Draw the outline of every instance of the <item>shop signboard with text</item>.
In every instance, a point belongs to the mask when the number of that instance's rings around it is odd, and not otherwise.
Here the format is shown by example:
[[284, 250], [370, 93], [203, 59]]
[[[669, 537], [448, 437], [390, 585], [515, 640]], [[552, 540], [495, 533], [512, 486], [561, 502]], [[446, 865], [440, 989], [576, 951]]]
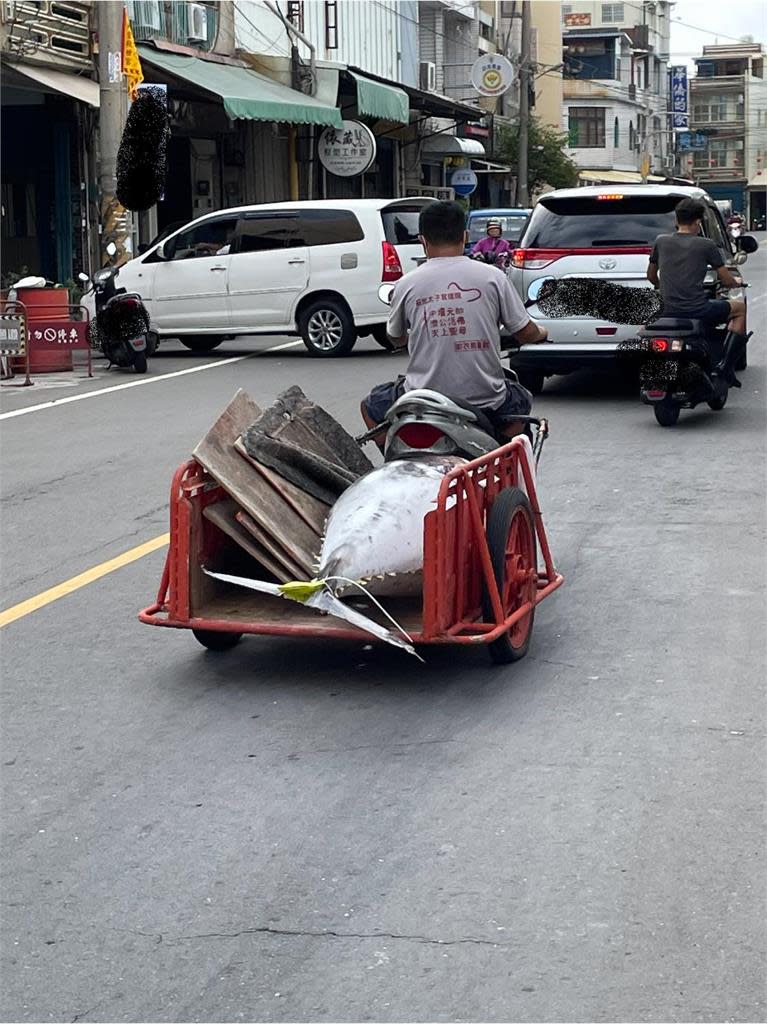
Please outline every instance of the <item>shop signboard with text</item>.
[[672, 128], [677, 129], [688, 129], [689, 125], [688, 106], [688, 90], [687, 67], [683, 65], [671, 67], [671, 96]]
[[318, 142], [318, 157], [323, 167], [330, 173], [340, 177], [353, 177], [363, 174], [373, 165], [376, 155], [376, 140], [371, 130], [361, 122], [344, 120], [341, 128], [329, 127], [324, 130]]

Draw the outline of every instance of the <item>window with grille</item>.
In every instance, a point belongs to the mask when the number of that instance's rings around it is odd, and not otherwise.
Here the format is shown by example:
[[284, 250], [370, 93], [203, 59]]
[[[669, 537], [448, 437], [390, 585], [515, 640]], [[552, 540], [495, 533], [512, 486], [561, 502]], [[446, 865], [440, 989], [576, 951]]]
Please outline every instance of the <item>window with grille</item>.
[[302, 32], [304, 31], [304, 5], [303, 0], [289, 0], [287, 7], [287, 18], [293, 25], [297, 29]]
[[603, 3], [601, 9], [603, 23], [620, 23], [625, 20], [624, 7], [624, 3]]
[[327, 50], [333, 50], [338, 49], [338, 39], [337, 4], [336, 0], [326, 0], [325, 5], [325, 46]]
[[601, 148], [605, 146], [605, 118], [606, 108], [592, 107], [570, 107], [568, 113], [569, 145], [573, 148]]
[[566, 17], [572, 13], [572, 6], [563, 4], [561, 8], [561, 14], [562, 22], [565, 22]]

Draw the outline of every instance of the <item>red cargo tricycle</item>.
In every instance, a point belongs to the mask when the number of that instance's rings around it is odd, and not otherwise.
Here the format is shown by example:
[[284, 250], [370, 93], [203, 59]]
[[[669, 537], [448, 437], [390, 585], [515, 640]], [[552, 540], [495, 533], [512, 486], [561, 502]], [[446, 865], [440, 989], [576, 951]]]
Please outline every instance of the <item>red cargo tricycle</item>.
[[[509, 663], [526, 655], [530, 641], [536, 605], [564, 582], [554, 566], [537, 497], [534, 465], [528, 444], [521, 437], [451, 471], [443, 478], [435, 508], [424, 519], [423, 592], [416, 598], [387, 599], [386, 608], [416, 644], [485, 645], [494, 663]], [[235, 645], [244, 634], [337, 638], [369, 642], [371, 636], [356, 627], [297, 603], [281, 600], [212, 579], [202, 568], [226, 571], [238, 556], [237, 545], [203, 513], [208, 506], [228, 499], [225, 490], [194, 459], [179, 467], [173, 478], [170, 499], [170, 544], [157, 600], [138, 616], [144, 624], [192, 630], [199, 643], [212, 650], [224, 650]], [[377, 610], [372, 602], [368, 613], [375, 619]]]

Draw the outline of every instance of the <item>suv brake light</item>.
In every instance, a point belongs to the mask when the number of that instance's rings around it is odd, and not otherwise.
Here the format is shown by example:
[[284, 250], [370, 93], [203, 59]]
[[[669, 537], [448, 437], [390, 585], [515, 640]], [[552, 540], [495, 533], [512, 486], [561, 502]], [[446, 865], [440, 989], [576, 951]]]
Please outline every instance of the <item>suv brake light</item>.
[[587, 256], [651, 254], [652, 246], [628, 246], [616, 247], [607, 247], [569, 248], [565, 249], [527, 248], [515, 249], [512, 254], [512, 266], [519, 269], [534, 270], [542, 269], [557, 260], [569, 256]]
[[402, 268], [397, 251], [393, 244], [387, 241], [382, 242], [383, 258], [382, 282], [390, 282], [395, 281], [403, 276]]

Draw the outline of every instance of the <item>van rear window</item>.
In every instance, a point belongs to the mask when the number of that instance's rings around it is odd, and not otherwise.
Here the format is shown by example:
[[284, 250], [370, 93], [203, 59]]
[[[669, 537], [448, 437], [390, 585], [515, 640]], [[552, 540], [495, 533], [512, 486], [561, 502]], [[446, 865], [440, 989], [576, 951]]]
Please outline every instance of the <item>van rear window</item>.
[[420, 244], [418, 228], [419, 216], [424, 204], [408, 206], [399, 206], [382, 210], [381, 213], [386, 241], [394, 245], [411, 244]]
[[566, 198], [544, 197], [537, 204], [521, 243], [526, 248], [585, 248], [601, 246], [652, 246], [659, 234], [675, 232], [674, 209], [682, 195], [662, 196], [632, 196], [620, 199], [598, 199], [594, 196]]

